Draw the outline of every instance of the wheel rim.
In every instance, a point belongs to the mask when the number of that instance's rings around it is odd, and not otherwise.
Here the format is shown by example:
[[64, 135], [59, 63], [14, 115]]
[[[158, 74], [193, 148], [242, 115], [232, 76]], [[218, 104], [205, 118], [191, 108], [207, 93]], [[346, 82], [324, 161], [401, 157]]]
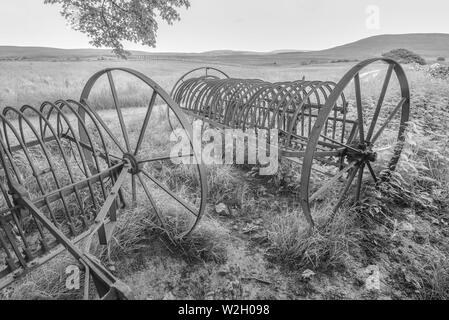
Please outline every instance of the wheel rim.
[[210, 67], [201, 67], [192, 70], [186, 73], [182, 76], [181, 76], [173, 87], [170, 96], [174, 97], [173, 96], [180, 84], [184, 82], [186, 78], [199, 77], [212, 77], [217, 79], [220, 78], [226, 78], [230, 79], [228, 75], [222, 71], [216, 68]]
[[[196, 78], [213, 79], [229, 79], [228, 75], [222, 71], [216, 68], [210, 67], [201, 67], [192, 70], [186, 73], [180, 77], [171, 90], [170, 95], [173, 99], [173, 100], [178, 101], [177, 99], [178, 91], [181, 85], [188, 79]], [[176, 127], [172, 122], [173, 115], [172, 113], [168, 108], [167, 112], [167, 116], [170, 127], [173, 131]]]
[[[406, 125], [409, 119], [410, 97], [409, 87], [403, 68], [396, 62], [389, 59], [372, 59], [360, 63], [348, 72], [332, 91], [324, 106], [320, 111], [311, 133], [304, 158], [301, 181], [301, 202], [305, 216], [311, 225], [313, 225], [311, 203], [319, 200], [326, 192], [339, 190], [336, 202], [332, 204], [334, 212], [338, 211], [350, 192], [355, 182], [354, 198], [358, 202], [361, 195], [362, 185], [366, 175], [376, 182], [380, 179], [377, 172], [383, 169], [394, 171], [400, 158], [405, 138]], [[356, 130], [348, 131], [349, 127], [343, 129], [342, 134], [338, 139], [329, 138], [326, 129], [329, 125], [330, 117], [342, 94], [346, 92], [352, 85], [354, 102], [346, 107], [348, 112], [341, 116], [348, 120], [352, 115]], [[330, 143], [335, 151], [340, 148], [345, 150], [343, 154], [332, 159], [338, 158], [340, 163], [337, 171], [333, 171], [327, 178], [321, 178], [322, 187], [314, 186], [316, 178], [314, 172], [323, 168], [322, 159], [318, 157], [321, 151], [319, 147], [324, 142]], [[368, 67], [376, 66], [383, 62], [383, 68], [377, 74], [385, 74], [376, 89], [378, 93], [374, 103], [367, 103], [361, 83], [361, 72]], [[392, 83], [394, 73], [397, 79], [398, 89]], [[386, 156], [381, 156], [380, 152], [388, 151]], [[386, 140], [392, 140], [387, 145]], [[393, 129], [397, 134], [392, 135]], [[367, 80], [372, 87], [371, 80]], [[394, 95], [396, 100], [391, 100]], [[363, 89], [367, 84], [363, 83]]]
[[[94, 75], [87, 83], [81, 96], [82, 107], [78, 108], [81, 119], [78, 128], [81, 141], [87, 141], [86, 127], [91, 127], [89, 117], [93, 117], [99, 124], [101, 133], [99, 136], [105, 137], [111, 158], [131, 164], [130, 180], [124, 188], [124, 202], [147, 206], [155, 215], [157, 223], [176, 237], [188, 236], [198, 224], [206, 209], [207, 186], [205, 169], [196, 153], [192, 150], [188, 155], [191, 164], [174, 162], [179, 157], [172, 157], [171, 150], [177, 142], [170, 139], [171, 133], [168, 129], [168, 119], [161, 116], [166, 109], [173, 115], [172, 121], [177, 121], [177, 127], [182, 128], [188, 143], [193, 147], [193, 132], [191, 126], [176, 103], [153, 81], [141, 73], [129, 69], [118, 68], [103, 70]], [[130, 76], [140, 86], [145, 86], [146, 90], [142, 101], [136, 103], [136, 107], [141, 107], [144, 102], [145, 108], [126, 109], [121, 106], [124, 105], [127, 91], [115, 80]], [[95, 100], [108, 91], [110, 95], [109, 100], [113, 107], [113, 111], [105, 114], [95, 108], [103, 104]], [[85, 157], [90, 164], [93, 160], [91, 152], [86, 152]], [[136, 91], [131, 86], [131, 96]]]

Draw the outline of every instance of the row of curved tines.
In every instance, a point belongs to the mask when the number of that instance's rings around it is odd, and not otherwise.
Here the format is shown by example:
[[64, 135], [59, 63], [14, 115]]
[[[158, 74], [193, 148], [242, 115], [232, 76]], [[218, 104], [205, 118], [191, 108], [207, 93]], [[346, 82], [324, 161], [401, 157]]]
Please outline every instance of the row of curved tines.
[[[86, 230], [93, 221], [115, 178], [114, 174], [100, 174], [104, 168], [111, 168], [118, 163], [110, 156], [106, 140], [102, 132], [102, 123], [95, 111], [86, 104], [70, 100], [60, 100], [54, 103], [46, 102], [39, 108], [26, 105], [19, 109], [6, 107], [0, 115], [0, 165], [1, 169], [0, 194], [0, 261], [4, 260], [6, 267], [3, 271], [0, 263], [0, 278], [19, 268], [26, 269], [29, 262], [43, 255], [57, 245], [57, 242], [35, 217], [14, 204], [9, 191], [10, 182], [22, 186], [36, 206], [53, 222], [55, 226], [72, 239]], [[79, 128], [84, 134], [84, 138], [80, 139]]]
[[[206, 121], [224, 126], [246, 130], [250, 128], [265, 129], [278, 129], [281, 137], [281, 143], [287, 148], [302, 148], [305, 144], [320, 110], [325, 104], [336, 84], [332, 82], [312, 81], [300, 80], [296, 81], [273, 83], [255, 79], [217, 79], [209, 77], [199, 77], [185, 80], [174, 91], [173, 98], [183, 109], [196, 116], [200, 116]], [[339, 139], [343, 142], [347, 124], [347, 103], [345, 97], [342, 93], [339, 101], [333, 108], [331, 116], [326, 124], [323, 134], [333, 139]]]

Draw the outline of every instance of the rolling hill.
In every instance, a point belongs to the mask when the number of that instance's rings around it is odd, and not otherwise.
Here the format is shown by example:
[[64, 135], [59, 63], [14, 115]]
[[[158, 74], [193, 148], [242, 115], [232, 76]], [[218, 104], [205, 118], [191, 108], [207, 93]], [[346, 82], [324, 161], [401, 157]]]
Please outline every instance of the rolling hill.
[[[201, 53], [154, 53], [138, 51], [133, 51], [132, 55], [150, 55], [156, 59], [190, 60], [217, 63], [260, 65], [279, 65], [300, 64], [306, 62], [318, 63], [344, 59], [351, 60], [359, 60], [380, 55], [392, 49], [401, 48], [412, 50], [427, 59], [434, 59], [438, 57], [449, 57], [449, 34], [414, 34], [380, 35], [371, 37], [347, 44], [324, 50], [314, 51], [278, 50], [268, 53], [226, 50], [218, 50]], [[61, 59], [82, 59], [104, 57], [114, 57], [110, 50], [106, 49], [63, 49], [40, 47], [22, 47], [0, 46], [0, 59], [16, 58], [32, 60]]]
[[[109, 56], [113, 57], [111, 50], [107, 49], [65, 49], [45, 47], [31, 47], [9, 46], [0, 46], [0, 58], [13, 58], [36, 59], [57, 59], [80, 58], [87, 58], [105, 56]], [[146, 52], [132, 51], [133, 54], [149, 54]]]
[[374, 36], [351, 43], [326, 50], [312, 52], [318, 56], [327, 56], [343, 58], [363, 58], [375, 56], [378, 56], [393, 49], [404, 48], [415, 52], [426, 58], [435, 58], [441, 56], [449, 56], [449, 34], [412, 34], [384, 35]]

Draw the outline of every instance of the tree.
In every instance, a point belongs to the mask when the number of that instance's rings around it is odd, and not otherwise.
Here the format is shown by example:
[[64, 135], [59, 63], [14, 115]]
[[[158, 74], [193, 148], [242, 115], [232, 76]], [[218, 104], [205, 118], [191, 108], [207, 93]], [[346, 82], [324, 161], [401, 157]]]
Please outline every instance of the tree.
[[417, 54], [409, 50], [405, 49], [395, 49], [381, 55], [384, 57], [393, 59], [402, 64], [416, 63], [420, 65], [426, 65], [426, 60]]
[[129, 53], [125, 51], [122, 42], [129, 41], [155, 47], [158, 28], [157, 16], [161, 17], [164, 21], [171, 25], [175, 21], [181, 20], [177, 9], [183, 7], [190, 8], [190, 0], [45, 0], [44, 4], [57, 4], [61, 5], [61, 14], [69, 23], [73, 29], [80, 31], [88, 35], [91, 39], [91, 44], [96, 47], [111, 47], [114, 53], [122, 57], [126, 57]]

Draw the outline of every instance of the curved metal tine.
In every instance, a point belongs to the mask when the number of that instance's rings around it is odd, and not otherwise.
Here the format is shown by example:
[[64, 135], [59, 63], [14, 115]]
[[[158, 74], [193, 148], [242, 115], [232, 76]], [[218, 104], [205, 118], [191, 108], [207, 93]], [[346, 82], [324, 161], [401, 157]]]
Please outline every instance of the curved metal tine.
[[374, 180], [376, 184], [378, 183], [378, 179], [374, 171], [374, 170], [369, 162], [366, 163], [366, 164], [368, 168], [370, 173]]
[[[3, 238], [2, 234], [4, 231], [6, 234], [6, 230], [3, 230], [1, 234], [0, 232], [0, 250], [1, 248], [0, 252], [2, 253], [2, 257], [5, 253], [6, 257], [5, 262], [9, 260], [10, 268], [15, 268], [15, 264], [14, 259], [15, 254], [12, 254], [14, 253], [10, 251], [7, 241]], [[20, 255], [17, 257], [21, 260], [23, 260], [22, 256]], [[2, 226], [2, 230], [3, 228], [3, 227], [0, 223], [0, 226]], [[26, 265], [26, 263], [22, 263], [25, 265]]]
[[185, 200], [181, 199], [177, 196], [167, 187], [164, 184], [153, 177], [148, 173], [146, 171], [142, 170], [142, 172], [145, 176], [162, 189], [169, 195], [179, 203], [183, 206], [195, 216], [198, 217], [199, 213], [197, 209], [194, 209], [194, 207], [187, 203]]
[[[134, 153], [135, 156], [137, 156], [143, 142], [144, 137], [148, 126], [151, 115], [157, 96], [157, 91], [153, 88], [153, 92], [149, 105], [143, 124]], [[167, 108], [170, 109], [168, 105], [167, 104]]]
[[361, 92], [360, 77], [358, 73], [354, 76], [354, 81], [356, 97], [357, 110], [359, 127], [359, 132], [360, 142], [363, 143], [365, 142], [364, 126], [363, 111], [362, 99]]
[[347, 182], [345, 187], [340, 195], [339, 200], [339, 201], [335, 207], [334, 209], [334, 213], [338, 211], [343, 203], [347, 192], [348, 192], [354, 180], [359, 168], [360, 164], [356, 164], [354, 168], [354, 170], [351, 174]]
[[364, 171], [365, 167], [365, 163], [362, 163], [360, 167], [359, 172], [357, 184], [356, 193], [356, 202], [358, 203], [360, 199], [361, 195], [361, 191], [363, 180]]
[[373, 138], [371, 142], [373, 144], [375, 143], [386, 128], [387, 126], [394, 117], [403, 106], [404, 104], [407, 100], [407, 98], [402, 98], [400, 102], [395, 109], [394, 109], [385, 122]]
[[[39, 145], [45, 158], [50, 170], [51, 175], [55, 184], [58, 189], [62, 188], [61, 187], [58, 177], [56, 174], [54, 159], [52, 157], [49, 150], [42, 137], [39, 137], [39, 133], [28, 118], [26, 118], [23, 114], [26, 109], [30, 109], [42, 120], [43, 115], [38, 112], [37, 110], [30, 106], [25, 105], [21, 108], [19, 117], [24, 119], [28, 127], [34, 135], [39, 143]], [[62, 203], [64, 208], [63, 212], [66, 219], [69, 225], [70, 232], [74, 235], [76, 235], [76, 229], [71, 218], [66, 199], [62, 193], [60, 193], [60, 199]], [[21, 130], [22, 139], [26, 145], [26, 143], [22, 121], [20, 121], [19, 126]], [[70, 166], [65, 158], [65, 167], [67, 168]], [[59, 149], [62, 154], [63, 152], [62, 147], [59, 143]], [[57, 220], [54, 220], [59, 229], [61, 224], [58, 224]], [[51, 132], [56, 140], [58, 138], [54, 135], [54, 131]]]
[[[89, 173], [88, 164], [85, 158], [82, 147], [81, 147], [80, 142], [76, 137], [74, 129], [66, 115], [64, 115], [63, 110], [64, 107], [68, 108], [73, 114], [77, 114], [73, 108], [65, 101], [60, 101], [59, 106], [52, 104], [52, 110], [56, 110], [58, 113], [59, 122], [62, 116], [62, 118], [66, 124], [69, 130], [68, 129], [67, 133], [71, 132], [73, 136], [74, 140], [73, 141], [80, 156], [81, 161], [82, 165], [81, 171], [89, 178]], [[88, 181], [88, 188], [92, 198], [92, 202], [96, 210], [99, 208], [97, 197], [95, 195], [94, 189], [92, 183]], [[101, 183], [103, 195], [104, 195], [106, 199], [106, 192], [104, 189], [103, 183]], [[73, 149], [72, 150], [73, 154], [76, 156]], [[88, 140], [90, 141], [90, 136], [88, 136]], [[91, 145], [93, 147], [92, 142]]]
[[[61, 141], [53, 125], [51, 124], [49, 119], [45, 118], [45, 115], [34, 108], [26, 105], [20, 110], [24, 112], [27, 110], [34, 112], [39, 118], [40, 122], [41, 132], [44, 130], [49, 129], [57, 145], [60, 152], [61, 157], [64, 162], [71, 183], [74, 183], [73, 173], [63, 149]], [[64, 214], [66, 217], [70, 227], [73, 234], [76, 235], [76, 229], [69, 211], [65, 198], [61, 192], [60, 195], [65, 210]], [[43, 149], [45, 154], [48, 154], [49, 159], [47, 160], [51, 168], [54, 165], [50, 150], [46, 150], [47, 146], [44, 142]], [[54, 170], [52, 170], [52, 174], [56, 186], [59, 190], [61, 187], [60, 183], [58, 180], [59, 178], [56, 174]], [[76, 189], [75, 190], [76, 197], [81, 209], [81, 200], [79, 195]], [[43, 129], [43, 122], [45, 122], [45, 129]], [[45, 139], [44, 135], [41, 139]]]
[[[15, 163], [13, 160], [13, 157], [8, 147], [9, 145], [9, 139], [7, 139], [6, 126], [6, 119], [0, 116], [0, 121], [2, 121], [4, 126], [3, 131], [4, 136], [2, 137], [0, 134], [0, 146], [4, 151], [6, 157], [4, 157], [2, 152], [0, 152], [2, 163], [7, 164], [6, 158], [8, 161], [11, 166], [13, 172], [19, 184], [23, 185], [24, 181], [22, 176]], [[44, 231], [42, 226], [35, 216], [32, 215], [32, 218], [36, 226], [41, 237], [41, 242], [45, 251], [49, 250], [48, 249], [48, 245], [45, 239]], [[9, 176], [8, 180], [12, 179], [11, 178], [8, 170], [4, 170], [7, 177]], [[6, 138], [7, 146], [4, 142]]]
[[128, 154], [129, 152], [130, 154], [131, 150], [129, 139], [129, 138], [125, 122], [123, 116], [122, 111], [120, 106], [119, 106], [117, 93], [115, 85], [112, 74], [109, 70], [107, 74], [113, 98], [114, 103], [118, 116], [122, 132], [125, 142]]
[[[12, 220], [14, 223], [17, 230], [19, 234], [20, 239], [24, 245], [25, 250], [24, 251], [24, 255], [28, 257], [28, 258], [32, 258], [30, 255], [30, 246], [27, 239], [21, 222], [24, 219], [22, 219], [18, 217], [18, 213], [16, 210], [12, 210], [11, 213]], [[14, 206], [9, 197], [8, 192], [6, 189], [6, 186], [2, 183], [0, 183], [0, 187], [1, 193], [3, 195], [6, 205], [10, 208], [14, 207]], [[0, 157], [3, 163], [3, 157]], [[0, 139], [1, 137], [1, 132], [0, 134]], [[2, 223], [0, 219], [0, 224]]]
[[[81, 171], [85, 172], [86, 177], [89, 177], [91, 173], [89, 171], [89, 165], [86, 159], [85, 155], [81, 146], [81, 141], [76, 136], [75, 131], [73, 127], [67, 117], [63, 112], [64, 108], [68, 108], [75, 116], [78, 120], [78, 127], [82, 127], [87, 133], [87, 129], [85, 123], [81, 122], [81, 119], [79, 115], [70, 104], [68, 101], [60, 100], [56, 102], [59, 103], [59, 107], [54, 106], [58, 113], [58, 126], [59, 124], [61, 116], [68, 127], [67, 133], [71, 132], [74, 144], [75, 144], [81, 159], [82, 166]], [[95, 147], [90, 136], [88, 133], [86, 143], [89, 144], [91, 149], [92, 147], [93, 157], [96, 167], [96, 170], [100, 171], [100, 167], [97, 155], [96, 156]], [[107, 195], [103, 181], [100, 181], [100, 184], [104, 198], [105, 200], [107, 197]], [[95, 207], [96, 198], [91, 191], [93, 198], [94, 203]], [[93, 190], [90, 182], [89, 184], [89, 190]], [[76, 157], [76, 154], [72, 148], [73, 155]], [[97, 124], [94, 125], [98, 128]], [[99, 133], [100, 137], [102, 135]], [[89, 147], [89, 145], [86, 146]]]
[[387, 72], [386, 77], [384, 81], [380, 96], [378, 101], [376, 109], [373, 116], [372, 122], [366, 137], [366, 141], [369, 143], [374, 133], [375, 127], [385, 98], [394, 68], [394, 65], [389, 65]]
[[[20, 136], [16, 129], [9, 123], [8, 125], [21, 146], [24, 153], [30, 165], [33, 172], [34, 179], [35, 179], [40, 191], [42, 195], [45, 195], [45, 191], [42, 183], [40, 179], [39, 171], [36, 166], [30, 154], [25, 142], [24, 138], [23, 121], [27, 122], [27, 119], [17, 110], [13, 108], [9, 108], [9, 110], [14, 111], [18, 116], [18, 120], [19, 126]], [[51, 218], [54, 223], [54, 225], [58, 226], [58, 223], [48, 199], [46, 199], [45, 202], [49, 212]], [[37, 137], [39, 135], [34, 135]]]
[[149, 191], [148, 187], [143, 179], [141, 173], [137, 174], [138, 179], [143, 188], [146, 195], [155, 211], [158, 219], [162, 225], [165, 230], [166, 228], [166, 226], [164, 220], [160, 211], [156, 204], [156, 203], [151, 195], [150, 191]]
[[320, 188], [317, 192], [314, 193], [310, 199], [311, 203], [312, 202], [316, 200], [326, 191], [332, 186], [342, 177], [348, 172], [356, 166], [356, 164], [352, 163], [342, 170], [330, 180], [326, 182], [324, 186]]

